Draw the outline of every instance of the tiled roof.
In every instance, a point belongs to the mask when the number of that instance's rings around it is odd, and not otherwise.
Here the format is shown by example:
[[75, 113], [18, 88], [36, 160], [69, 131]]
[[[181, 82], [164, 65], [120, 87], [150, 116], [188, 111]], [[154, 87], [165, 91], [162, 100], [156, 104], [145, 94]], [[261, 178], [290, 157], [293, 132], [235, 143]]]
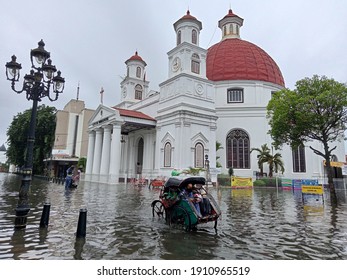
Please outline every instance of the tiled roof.
[[206, 68], [206, 74], [208, 79], [214, 81], [237, 80], [256, 80], [270, 82], [281, 86], [285, 85], [283, 77], [281, 72], [275, 61], [262, 49], [254, 44], [247, 41], [236, 38], [228, 38], [230, 39], [225, 39], [209, 48], [207, 53]]
[[155, 119], [141, 112], [133, 110], [125, 109], [121, 108], [113, 107], [114, 109], [118, 110], [121, 116], [132, 117], [140, 119], [152, 120], [155, 121]]

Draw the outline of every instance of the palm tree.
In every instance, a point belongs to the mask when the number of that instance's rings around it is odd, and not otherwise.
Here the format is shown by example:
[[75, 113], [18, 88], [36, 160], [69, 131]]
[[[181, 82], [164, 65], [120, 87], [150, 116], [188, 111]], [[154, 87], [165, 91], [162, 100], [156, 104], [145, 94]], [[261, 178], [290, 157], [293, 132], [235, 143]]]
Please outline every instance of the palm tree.
[[257, 155], [258, 163], [258, 167], [260, 171], [261, 177], [263, 174], [263, 164], [268, 162], [268, 159], [270, 155], [270, 150], [267, 144], [262, 144], [260, 148], [251, 148], [250, 153], [254, 152], [252, 151], [256, 151], [260, 154]]
[[269, 177], [272, 177], [275, 170], [276, 174], [280, 169], [282, 175], [285, 170], [284, 165], [281, 154], [277, 153], [273, 155], [273, 153], [270, 153], [270, 150], [267, 144], [263, 144], [260, 148], [252, 148], [249, 152], [256, 151], [260, 154], [257, 155], [258, 161], [258, 166], [260, 170], [260, 173], [263, 174], [263, 164], [266, 163], [269, 165]]
[[[218, 152], [218, 150], [223, 149], [222, 144], [220, 142], [216, 141], [216, 152]], [[223, 166], [218, 161], [220, 157], [221, 156], [216, 156], [216, 167], [218, 168]]]
[[275, 171], [275, 173], [278, 173], [279, 169], [283, 175], [284, 171], [285, 171], [284, 166], [284, 165], [281, 154], [279, 153], [277, 153], [273, 155], [272, 154], [268, 156], [267, 162], [269, 165], [269, 177], [271, 178], [273, 175], [273, 171]]

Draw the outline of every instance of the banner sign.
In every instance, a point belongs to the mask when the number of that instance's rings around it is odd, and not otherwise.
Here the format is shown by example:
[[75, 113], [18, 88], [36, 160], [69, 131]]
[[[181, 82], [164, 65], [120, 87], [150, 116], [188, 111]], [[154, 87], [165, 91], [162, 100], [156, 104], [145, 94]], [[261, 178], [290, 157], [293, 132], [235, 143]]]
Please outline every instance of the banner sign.
[[305, 194], [312, 194], [323, 195], [324, 191], [323, 187], [321, 186], [315, 185], [317, 186], [307, 185], [302, 185], [302, 193]]
[[[337, 162], [331, 161], [330, 164], [331, 167], [337, 167], [341, 168], [346, 164], [343, 162]], [[323, 163], [325, 167], [326, 165], [326, 161], [324, 159]]]
[[302, 180], [300, 179], [295, 179], [292, 181], [292, 185], [294, 189], [301, 189], [302, 184]]
[[282, 189], [291, 189], [292, 187], [292, 179], [287, 179], [283, 178], [281, 179], [282, 185]]
[[231, 183], [231, 187], [234, 188], [252, 188], [253, 186], [253, 181], [251, 177], [240, 177], [232, 176]]
[[317, 186], [318, 184], [318, 179], [303, 179], [302, 181], [302, 185], [304, 185]]

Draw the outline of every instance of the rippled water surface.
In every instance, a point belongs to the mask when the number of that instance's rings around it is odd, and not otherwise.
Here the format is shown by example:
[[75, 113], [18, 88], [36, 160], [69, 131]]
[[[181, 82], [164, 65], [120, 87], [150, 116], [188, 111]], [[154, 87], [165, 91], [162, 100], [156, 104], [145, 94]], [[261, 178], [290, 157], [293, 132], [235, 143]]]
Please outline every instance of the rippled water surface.
[[[29, 195], [31, 210], [28, 217], [27, 226], [24, 230], [14, 230], [15, 207], [18, 201], [18, 193], [21, 177], [14, 175], [0, 173], [0, 259], [47, 259], [61, 260], [80, 259], [104, 260], [119, 259], [255, 259], [347, 259], [347, 213], [346, 190], [343, 186], [338, 191], [339, 204], [332, 208], [326, 192], [323, 203], [312, 200], [303, 205], [301, 193], [268, 188], [249, 190], [237, 190], [233, 191], [229, 188], [209, 188], [209, 192], [214, 196], [222, 211], [222, 215], [218, 222], [217, 231], [213, 229], [214, 223], [203, 224], [196, 232], [186, 232], [172, 228], [152, 217], [150, 203], [159, 196], [159, 189], [150, 189], [146, 187], [135, 187], [131, 185], [110, 185], [82, 182], [77, 189], [65, 190], [63, 185], [56, 184], [34, 179]], [[76, 238], [76, 233], [79, 214], [81, 208], [87, 208], [87, 229], [86, 238]], [[51, 205], [48, 229], [39, 229], [43, 205], [47, 200]]]

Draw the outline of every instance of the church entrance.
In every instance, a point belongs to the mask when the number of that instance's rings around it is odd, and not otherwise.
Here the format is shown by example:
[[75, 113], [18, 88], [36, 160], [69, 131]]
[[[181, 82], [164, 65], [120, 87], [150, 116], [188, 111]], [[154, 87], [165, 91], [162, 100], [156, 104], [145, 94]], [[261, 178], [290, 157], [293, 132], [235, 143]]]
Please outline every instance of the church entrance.
[[141, 138], [138, 140], [137, 151], [136, 169], [136, 171], [137, 177], [141, 177], [143, 164], [143, 158], [144, 142], [143, 138]]

